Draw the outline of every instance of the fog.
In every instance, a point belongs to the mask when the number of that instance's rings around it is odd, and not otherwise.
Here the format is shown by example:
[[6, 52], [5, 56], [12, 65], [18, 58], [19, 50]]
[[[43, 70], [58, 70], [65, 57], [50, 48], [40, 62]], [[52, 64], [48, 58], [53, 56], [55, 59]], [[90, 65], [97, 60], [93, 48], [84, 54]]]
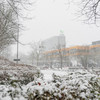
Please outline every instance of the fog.
[[[78, 6], [73, 4], [70, 4], [70, 6], [66, 0], [38, 0], [33, 7], [29, 13], [33, 16], [33, 19], [28, 20], [24, 20], [22, 23], [24, 26], [24, 30], [26, 31], [22, 31], [18, 34], [20, 34], [20, 36], [19, 40], [24, 44], [26, 44], [38, 41], [42, 41], [53, 36], [56, 36], [60, 34], [61, 33], [60, 31], [62, 30], [64, 35], [66, 36], [66, 46], [82, 45], [91, 44], [92, 41], [96, 41], [100, 39], [99, 37], [100, 35], [99, 30], [100, 32], [100, 28], [95, 25], [91, 25], [83, 23], [82, 19], [80, 18], [78, 18]], [[20, 45], [20, 52], [26, 52], [30, 51], [30, 50], [29, 46], [25, 45], [24, 46]], [[14, 53], [16, 49], [16, 46], [14, 46], [15, 50], [13, 50]]]

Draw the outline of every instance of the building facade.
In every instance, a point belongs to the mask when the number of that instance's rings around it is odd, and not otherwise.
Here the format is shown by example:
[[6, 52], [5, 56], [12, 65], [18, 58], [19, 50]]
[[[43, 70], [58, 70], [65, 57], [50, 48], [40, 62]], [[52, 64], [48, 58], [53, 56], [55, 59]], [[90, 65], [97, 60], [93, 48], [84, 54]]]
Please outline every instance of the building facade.
[[65, 34], [61, 34], [58, 36], [54, 36], [43, 41], [41, 43], [44, 50], [45, 51], [54, 50], [59, 48], [57, 47], [61, 48], [65, 48], [66, 46], [66, 39], [64, 35]]
[[100, 67], [100, 43], [98, 42], [92, 42], [92, 43], [91, 45], [81, 46], [74, 46], [72, 47], [59, 49], [51, 50], [44, 52], [44, 54], [45, 62], [51, 66], [53, 65], [55, 66], [57, 65], [62, 66], [60, 65], [65, 66], [77, 66], [92, 67]]

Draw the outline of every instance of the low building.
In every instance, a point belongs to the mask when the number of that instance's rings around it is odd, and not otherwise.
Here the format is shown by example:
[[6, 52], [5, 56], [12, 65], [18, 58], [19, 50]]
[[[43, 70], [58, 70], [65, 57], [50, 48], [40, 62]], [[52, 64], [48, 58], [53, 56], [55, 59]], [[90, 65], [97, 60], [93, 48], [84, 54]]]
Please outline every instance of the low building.
[[93, 44], [91, 45], [100, 45], [100, 41], [95, 41], [91, 43]]

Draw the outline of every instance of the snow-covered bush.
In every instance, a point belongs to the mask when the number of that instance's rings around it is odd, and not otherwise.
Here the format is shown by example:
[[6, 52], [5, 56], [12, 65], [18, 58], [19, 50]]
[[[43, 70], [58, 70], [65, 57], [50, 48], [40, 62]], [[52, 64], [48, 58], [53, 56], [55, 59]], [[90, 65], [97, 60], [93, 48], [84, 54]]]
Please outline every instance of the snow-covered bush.
[[[22, 90], [22, 86], [19, 82], [15, 81], [12, 81], [10, 85], [0, 85], [0, 100], [22, 100], [26, 100], [23, 95]], [[22, 98], [23, 98], [24, 99], [22, 99]]]
[[56, 76], [55, 74], [51, 75], [53, 76], [53, 80], [49, 81], [47, 81], [40, 77], [35, 79], [35, 80], [26, 85], [21, 83], [17, 81], [12, 81], [11, 84], [7, 85], [0, 85], [0, 99], [3, 100], [8, 97], [9, 99], [6, 100], [100, 100], [100, 77], [94, 74], [92, 74], [88, 72], [74, 72], [72, 73], [68, 73], [68, 75], [62, 76]]
[[75, 73], [71, 73], [67, 75], [69, 76], [59, 77], [55, 75], [53, 75], [54, 79], [54, 81], [55, 83], [60, 82], [61, 85], [59, 86], [66, 97], [68, 99], [75, 100], [79, 99], [80, 100], [85, 100], [89, 99], [96, 100], [94, 99], [99, 100], [100, 98], [100, 80], [99, 76], [95, 75], [93, 75], [87, 72], [88, 73], [83, 72], [85, 73], [81, 72], [73, 72]]
[[75, 73], [70, 73], [66, 76], [60, 77], [61, 76], [57, 76], [53, 74], [53, 76], [54, 80], [50, 82], [47, 82], [41, 79], [40, 79], [35, 82], [33, 82], [27, 85], [26, 93], [28, 97], [26, 97], [30, 100], [53, 100], [51, 99], [56, 100], [100, 100], [100, 77], [96, 75], [91, 74], [87, 72], [73, 72]]
[[12, 80], [18, 81], [22, 84], [27, 84], [32, 81], [36, 79], [37, 78], [41, 77], [42, 75], [40, 72], [40, 70], [33, 66], [22, 64], [17, 64], [12, 62], [7, 59], [0, 59], [0, 84], [10, 84]]
[[22, 70], [24, 71], [20, 70], [8, 70], [6, 71], [2, 71], [2, 73], [0, 73], [0, 84], [6, 84], [4, 85], [9, 84], [13, 81], [17, 81], [21, 83], [21, 84], [25, 84], [25, 85], [32, 81], [36, 80], [35, 79], [43, 76], [38, 69], [36, 72], [35, 72], [31, 70], [26, 70], [28, 71]]

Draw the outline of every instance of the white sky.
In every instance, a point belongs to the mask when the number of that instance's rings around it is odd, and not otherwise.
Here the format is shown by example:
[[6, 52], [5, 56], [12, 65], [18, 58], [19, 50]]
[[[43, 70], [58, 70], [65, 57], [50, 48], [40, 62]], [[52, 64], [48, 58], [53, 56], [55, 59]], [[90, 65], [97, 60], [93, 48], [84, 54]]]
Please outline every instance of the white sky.
[[[80, 45], [91, 44], [92, 41], [95, 41], [100, 40], [100, 27], [96, 27], [95, 25], [87, 25], [82, 23], [82, 21], [80, 21], [77, 19], [75, 18], [78, 17], [74, 14], [77, 12], [75, 9], [78, 9], [74, 6], [73, 5], [68, 8], [68, 5], [66, 5], [66, 1], [68, 0], [37, 0], [37, 3], [34, 5], [33, 6], [34, 10], [31, 13], [33, 17], [34, 15], [34, 19], [23, 22], [24, 26], [26, 26], [26, 31], [24, 31], [20, 32], [21, 36], [20, 37], [20, 41], [23, 43], [29, 43], [31, 42], [43, 40], [48, 38], [52, 36], [58, 35], [60, 34], [60, 30], [63, 30], [64, 34], [66, 37], [66, 44], [67, 46]], [[25, 52], [29, 51], [29, 47], [27, 46], [20, 46], [20, 51]]]

